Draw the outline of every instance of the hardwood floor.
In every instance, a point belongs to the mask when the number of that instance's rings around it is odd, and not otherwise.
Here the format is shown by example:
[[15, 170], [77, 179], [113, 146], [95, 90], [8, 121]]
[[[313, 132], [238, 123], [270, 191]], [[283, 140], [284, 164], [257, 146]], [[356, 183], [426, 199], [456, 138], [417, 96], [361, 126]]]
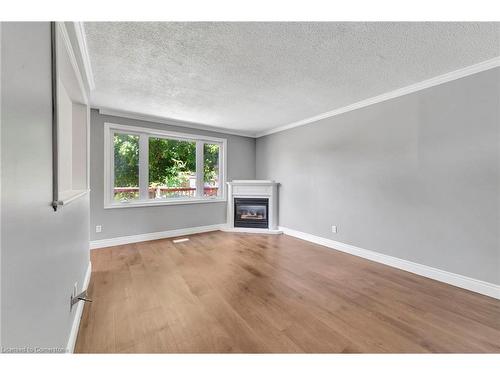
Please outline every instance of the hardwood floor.
[[189, 236], [190, 241], [175, 244], [169, 239], [139, 243], [94, 250], [91, 255], [93, 270], [88, 294], [94, 302], [85, 305], [75, 351], [83, 353], [99, 352], [190, 352], [242, 352], [247, 353], [274, 352], [346, 353], [359, 352], [419, 353], [425, 352], [500, 352], [500, 301], [409, 273], [284, 235], [264, 235], [211, 232]]

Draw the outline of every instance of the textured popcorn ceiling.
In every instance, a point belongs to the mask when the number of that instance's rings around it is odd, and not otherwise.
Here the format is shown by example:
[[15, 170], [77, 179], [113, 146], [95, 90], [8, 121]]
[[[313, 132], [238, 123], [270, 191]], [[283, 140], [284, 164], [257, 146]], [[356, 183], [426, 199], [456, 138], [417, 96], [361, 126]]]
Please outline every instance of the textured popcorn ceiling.
[[96, 87], [91, 96], [92, 104], [99, 106], [255, 133], [288, 124], [445, 73], [477, 63], [500, 55], [500, 23], [229, 23], [106, 23], [85, 23], [88, 46]]

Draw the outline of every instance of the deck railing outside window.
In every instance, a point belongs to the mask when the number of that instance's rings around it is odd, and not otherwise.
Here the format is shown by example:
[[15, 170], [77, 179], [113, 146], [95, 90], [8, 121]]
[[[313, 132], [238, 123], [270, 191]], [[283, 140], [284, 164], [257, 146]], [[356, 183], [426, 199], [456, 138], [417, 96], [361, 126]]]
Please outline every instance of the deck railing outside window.
[[[161, 197], [195, 197], [196, 193], [196, 188], [186, 187], [150, 187], [148, 190], [150, 199], [154, 199], [156, 198], [161, 199]], [[137, 199], [139, 196], [139, 187], [115, 187], [114, 190], [114, 194], [115, 200], [122, 200]], [[218, 191], [218, 187], [204, 187], [204, 196], [217, 196]]]

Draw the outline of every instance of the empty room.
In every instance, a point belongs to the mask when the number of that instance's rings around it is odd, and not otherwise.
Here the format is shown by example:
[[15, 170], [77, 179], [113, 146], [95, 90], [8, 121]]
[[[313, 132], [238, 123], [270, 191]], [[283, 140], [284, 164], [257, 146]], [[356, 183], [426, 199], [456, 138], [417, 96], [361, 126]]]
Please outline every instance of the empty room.
[[500, 22], [314, 21], [77, 21], [1, 22], [1, 353], [241, 353], [395, 353], [500, 353]]

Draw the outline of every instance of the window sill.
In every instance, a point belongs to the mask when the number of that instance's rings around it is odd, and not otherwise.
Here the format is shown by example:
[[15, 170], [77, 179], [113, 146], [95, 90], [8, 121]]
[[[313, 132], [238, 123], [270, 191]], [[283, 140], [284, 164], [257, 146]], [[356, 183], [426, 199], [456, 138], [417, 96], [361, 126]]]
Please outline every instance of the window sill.
[[217, 198], [215, 199], [180, 199], [176, 200], [138, 201], [132, 201], [125, 203], [119, 203], [105, 204], [104, 209], [126, 208], [137, 207], [145, 207], [162, 206], [175, 205], [194, 204], [215, 203], [219, 203], [226, 202], [226, 198]]

